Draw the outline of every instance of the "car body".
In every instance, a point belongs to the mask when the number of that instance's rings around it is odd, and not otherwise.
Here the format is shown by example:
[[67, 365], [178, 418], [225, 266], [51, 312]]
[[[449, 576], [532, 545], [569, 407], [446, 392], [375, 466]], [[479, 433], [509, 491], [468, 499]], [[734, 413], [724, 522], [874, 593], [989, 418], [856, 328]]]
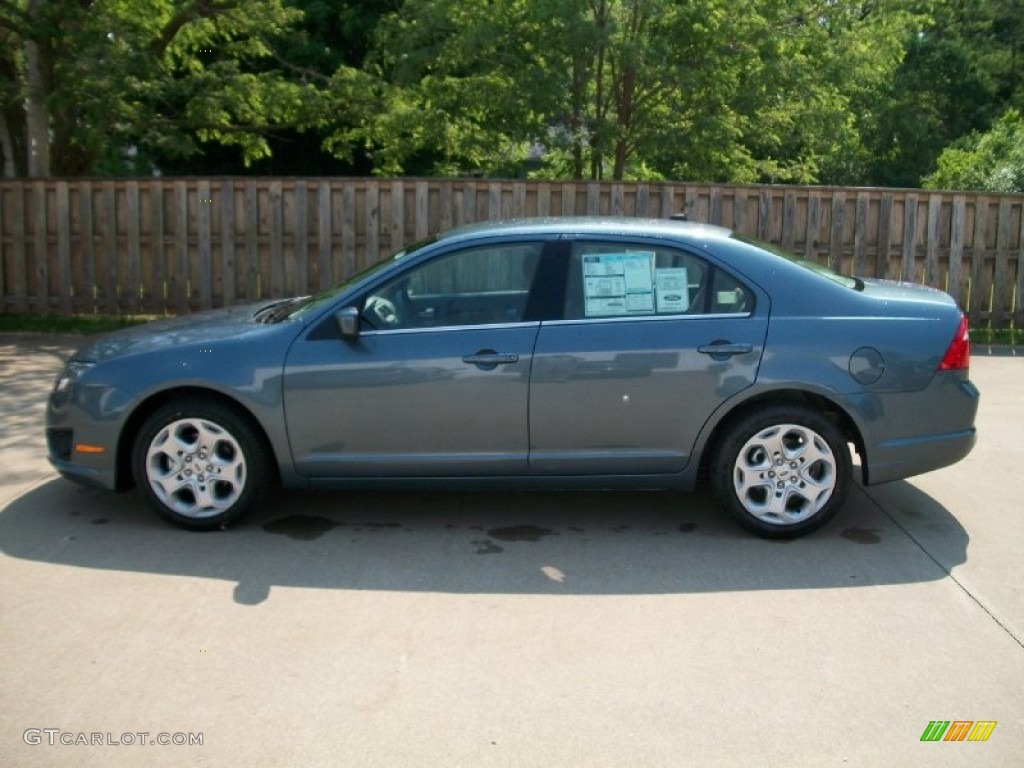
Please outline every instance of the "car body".
[[46, 415], [49, 461], [70, 479], [112, 489], [139, 485], [158, 511], [176, 523], [198, 529], [221, 527], [251, 508], [270, 481], [289, 488], [416, 487], [646, 488], [691, 489], [706, 476], [724, 506], [742, 525], [765, 537], [795, 536], [823, 525], [842, 504], [854, 470], [849, 445], [858, 453], [864, 484], [902, 479], [957, 462], [974, 446], [978, 393], [968, 377], [969, 343], [965, 317], [947, 294], [924, 286], [840, 276], [718, 227], [668, 220], [581, 217], [475, 224], [432, 237], [320, 296], [228, 308], [126, 329], [89, 343], [73, 356], [55, 384]]

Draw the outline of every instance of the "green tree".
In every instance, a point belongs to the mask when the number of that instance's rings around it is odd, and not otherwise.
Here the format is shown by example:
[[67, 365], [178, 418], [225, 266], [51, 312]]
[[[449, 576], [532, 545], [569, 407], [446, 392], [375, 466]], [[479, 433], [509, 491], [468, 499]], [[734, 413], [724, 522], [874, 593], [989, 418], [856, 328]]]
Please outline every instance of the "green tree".
[[942, 152], [937, 160], [937, 169], [924, 179], [924, 188], [978, 190], [1005, 193], [1024, 193], [1024, 120], [1018, 110], [1008, 110], [986, 133], [973, 133]]
[[386, 105], [372, 125], [364, 126], [367, 141], [380, 156], [382, 172], [405, 170], [490, 172], [515, 166], [537, 142], [545, 148], [546, 175], [580, 178], [679, 177], [727, 181], [812, 181], [856, 172], [860, 168], [848, 160], [860, 147], [860, 126], [852, 105], [856, 95], [876, 90], [898, 64], [910, 16], [901, 0], [886, 5], [848, 0], [753, 0], [740, 14], [725, 0], [696, 0], [684, 3], [667, 0], [424, 0], [405, 3], [382, 21], [372, 59]]
[[[151, 158], [191, 155], [202, 141], [238, 147], [247, 163], [269, 154], [268, 133], [283, 127], [306, 128], [322, 122], [325, 101], [321, 89], [297, 67], [280, 66], [272, 42], [299, 21], [303, 14], [277, 0], [41, 0], [0, 0], [0, 31], [12, 44], [0, 65], [8, 78], [0, 86], [8, 134], [24, 133], [27, 138], [28, 174], [41, 176], [144, 171]], [[25, 105], [23, 121], [9, 119], [19, 98]], [[134, 161], [126, 154], [128, 150], [138, 153]]]

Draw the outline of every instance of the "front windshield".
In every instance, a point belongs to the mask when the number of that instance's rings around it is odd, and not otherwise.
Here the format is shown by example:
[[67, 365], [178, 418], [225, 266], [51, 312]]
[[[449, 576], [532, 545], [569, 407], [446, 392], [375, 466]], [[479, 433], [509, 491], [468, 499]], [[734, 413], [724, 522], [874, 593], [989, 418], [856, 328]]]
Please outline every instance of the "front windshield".
[[390, 257], [377, 262], [316, 295], [310, 297], [295, 308], [291, 315], [300, 316], [310, 311], [344, 291], [397, 261], [406, 257], [437, 240], [436, 235], [417, 242], [396, 252]]
[[783, 249], [776, 245], [754, 238], [734, 233], [733, 237], [743, 242], [770, 252], [843, 286], [851, 289], [860, 290], [864, 285], [855, 278], [839, 274], [828, 267], [817, 262], [806, 259]]

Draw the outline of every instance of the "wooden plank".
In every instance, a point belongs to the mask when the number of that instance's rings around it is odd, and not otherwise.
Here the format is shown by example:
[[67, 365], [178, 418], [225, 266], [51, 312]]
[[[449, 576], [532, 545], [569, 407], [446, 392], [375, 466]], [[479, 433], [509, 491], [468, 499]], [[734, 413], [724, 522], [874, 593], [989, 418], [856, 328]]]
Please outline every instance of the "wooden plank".
[[1013, 314], [1014, 327], [1018, 329], [1024, 328], [1024, 200], [1019, 203], [1018, 227], [1016, 261], [1015, 306]]
[[331, 212], [331, 189], [330, 182], [323, 180], [318, 184], [317, 195], [317, 272], [316, 291], [326, 290], [334, 281], [331, 269], [332, 257]]
[[874, 276], [882, 278], [892, 278], [896, 277], [895, 271], [890, 263], [890, 254], [892, 247], [893, 223], [893, 211], [894, 195], [890, 193], [883, 193], [881, 197], [879, 217], [879, 230], [874, 271]]
[[771, 191], [766, 188], [762, 188], [759, 193], [758, 208], [757, 234], [759, 238], [769, 241], [771, 236], [771, 226], [772, 204]]
[[783, 201], [782, 234], [782, 247], [787, 251], [792, 253], [796, 251], [795, 245], [796, 241], [796, 212], [797, 202], [796, 193], [793, 189], [788, 189], [784, 192]]
[[563, 216], [572, 216], [576, 215], [576, 185], [571, 183], [563, 183], [561, 186], [561, 212]]
[[5, 214], [6, 208], [6, 198], [9, 191], [12, 195], [16, 187], [13, 185], [10, 186], [0, 183], [0, 313], [6, 312], [8, 300], [7, 287], [7, 262], [6, 255], [7, 251], [6, 244], [7, 239], [6, 234]]
[[116, 190], [115, 181], [105, 181], [102, 185], [102, 196], [104, 211], [102, 221], [104, 252], [103, 274], [104, 296], [103, 305], [105, 312], [112, 314], [119, 314], [117, 243]]
[[828, 266], [836, 272], [843, 272], [842, 258], [843, 254], [843, 239], [845, 227], [845, 192], [834, 189], [831, 210], [831, 223]]
[[96, 280], [96, 271], [94, 247], [94, 210], [93, 189], [91, 181], [82, 181], [79, 185], [80, 231], [81, 248], [79, 253], [82, 264], [83, 311], [95, 312], [97, 291]]
[[400, 181], [394, 181], [391, 185], [391, 211], [392, 215], [391, 230], [391, 251], [396, 252], [405, 246], [405, 217], [404, 194], [404, 184]]
[[189, 303], [191, 288], [189, 269], [189, 261], [188, 220], [189, 216], [188, 187], [185, 181], [176, 181], [174, 185], [175, 253], [175, 267], [172, 283], [173, 306], [178, 314], [186, 314], [189, 309]]
[[966, 208], [965, 196], [961, 194], [953, 197], [951, 213], [951, 225], [949, 267], [947, 291], [951, 294], [960, 306], [964, 305], [963, 267]]
[[130, 180], [124, 183], [126, 195], [126, 212], [125, 223], [126, 229], [125, 268], [125, 292], [123, 306], [130, 313], [137, 313], [140, 302], [140, 291], [142, 287], [141, 219], [139, 185], [136, 180]]
[[[453, 184], [449, 180], [445, 180], [440, 183], [439, 198], [439, 214], [438, 225], [440, 231], [445, 231], [453, 227]], [[369, 259], [369, 263], [374, 263], [375, 259]]]
[[601, 208], [602, 186], [599, 182], [594, 181], [586, 183], [586, 212], [588, 216], [597, 216], [601, 215]]
[[969, 297], [969, 318], [972, 326], [981, 327], [983, 316], [985, 312], [984, 303], [986, 299], [984, 273], [986, 256], [987, 224], [989, 201], [986, 196], [979, 196], [975, 199], [974, 210], [974, 234], [972, 242], [971, 267], [971, 283]]
[[33, 194], [33, 242], [35, 297], [37, 311], [46, 312], [50, 311], [48, 255], [47, 216], [47, 184], [43, 181], [32, 182]]
[[658, 217], [665, 219], [669, 218], [676, 213], [675, 186], [670, 184], [666, 184], [661, 186], [661, 197]]
[[1000, 196], [998, 208], [994, 283], [995, 288], [991, 319], [991, 328], [1009, 328], [1012, 310], [1014, 278], [1010, 268], [1010, 241], [1012, 214], [1011, 198], [1007, 196]]
[[231, 179], [225, 179], [221, 181], [220, 196], [220, 248], [222, 287], [221, 295], [224, 306], [233, 306], [236, 302], [236, 257], [235, 182]]
[[59, 306], [62, 313], [69, 316], [72, 312], [72, 302], [71, 255], [70, 251], [71, 235], [70, 204], [68, 183], [64, 180], [56, 182], [57, 234], [57, 258], [59, 298]]
[[551, 215], [551, 185], [546, 182], [542, 182], [537, 187], [537, 215], [540, 217], [546, 217]]
[[366, 248], [368, 264], [375, 264], [385, 255], [381, 253], [380, 240], [380, 211], [379, 184], [376, 180], [367, 181], [365, 186], [366, 232]]
[[747, 209], [748, 199], [747, 190], [742, 188], [735, 188], [733, 194], [733, 216], [732, 227], [734, 231], [743, 234], [750, 234], [747, 218]]
[[709, 223], [716, 225], [723, 225], [723, 191], [721, 186], [714, 186], [710, 192], [710, 210]]
[[292, 228], [293, 236], [294, 292], [296, 296], [310, 295], [309, 280], [308, 204], [308, 189], [307, 184], [303, 179], [295, 182], [293, 193], [293, 223]]
[[245, 260], [243, 266], [246, 289], [246, 300], [252, 302], [262, 299], [264, 287], [260, 278], [259, 251], [259, 192], [256, 182], [251, 180], [245, 182], [244, 193], [245, 219]]
[[868, 218], [870, 203], [869, 192], [859, 192], [857, 196], [857, 203], [855, 219], [853, 273], [862, 276], [874, 276], [870, 274], [867, 255], [869, 234], [868, 229]]
[[13, 284], [11, 288], [13, 297], [13, 306], [17, 312], [26, 312], [28, 308], [28, 291], [26, 267], [26, 232], [25, 209], [25, 194], [26, 188], [19, 184], [12, 189], [13, 199], [12, 206], [13, 230]]
[[[342, 279], [347, 279], [357, 273], [355, 218], [356, 212], [355, 187], [354, 182], [347, 181], [343, 183], [341, 199], [342, 203], [341, 214], [341, 245], [343, 272]], [[420, 214], [417, 188], [417, 218]], [[419, 224], [417, 220], [417, 229]]]
[[153, 303], [149, 309], [163, 313], [168, 309], [167, 301], [168, 293], [166, 261], [166, 229], [164, 217], [164, 183], [158, 179], [150, 182], [150, 274], [150, 279], [153, 286]]
[[416, 241], [426, 238], [430, 232], [429, 211], [429, 185], [427, 181], [420, 180], [415, 182], [414, 187], [414, 236]]
[[527, 187], [525, 183], [521, 181], [516, 181], [512, 183], [512, 200], [511, 198], [512, 209], [511, 214], [513, 218], [522, 218], [526, 217], [527, 213], [526, 207], [527, 199], [526, 191]]
[[283, 192], [281, 180], [270, 181], [268, 189], [269, 221], [270, 227], [270, 286], [265, 290], [269, 298], [280, 298], [288, 294], [285, 278], [284, 235], [284, 217]]
[[205, 310], [212, 308], [213, 279], [211, 231], [211, 219], [214, 202], [212, 195], [210, 182], [206, 180], [200, 180], [197, 185], [197, 214], [196, 218], [198, 242], [198, 273], [193, 276], [196, 283], [195, 287], [198, 294], [200, 309]]
[[645, 218], [654, 215], [651, 213], [650, 188], [649, 184], [642, 183], [637, 185], [636, 190], [636, 216]]
[[808, 197], [804, 241], [804, 258], [810, 261], [817, 262], [818, 235], [820, 227], [821, 205], [821, 196], [819, 192], [811, 191]]
[[908, 194], [905, 199], [902, 256], [899, 278], [905, 281], [912, 282], [916, 279], [916, 247], [918, 228], [918, 196], [914, 194]]
[[610, 215], [615, 216], [624, 216], [624, 194], [623, 183], [611, 183], [610, 190]]
[[684, 196], [685, 202], [684, 207], [684, 211], [687, 215], [689, 221], [700, 222], [706, 221], [701, 215], [699, 209], [699, 189], [694, 185], [686, 185]]
[[487, 220], [494, 221], [501, 218], [502, 187], [501, 182], [493, 181], [488, 183], [487, 212]]
[[939, 268], [940, 224], [942, 205], [942, 194], [930, 194], [928, 200], [928, 215], [926, 235], [927, 239], [924, 269], [924, 283], [932, 287], [941, 288]]

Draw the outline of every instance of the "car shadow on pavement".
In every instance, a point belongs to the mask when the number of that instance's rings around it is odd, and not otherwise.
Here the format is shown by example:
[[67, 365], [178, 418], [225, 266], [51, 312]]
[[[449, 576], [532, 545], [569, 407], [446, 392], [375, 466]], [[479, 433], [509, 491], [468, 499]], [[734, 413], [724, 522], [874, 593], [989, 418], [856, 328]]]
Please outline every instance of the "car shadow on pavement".
[[822, 530], [793, 541], [764, 541], [742, 530], [721, 513], [707, 489], [688, 494], [672, 492], [274, 492], [258, 513], [224, 532], [192, 533], [169, 526], [152, 512], [137, 492], [117, 494], [85, 488], [56, 478], [43, 482], [0, 509], [0, 550], [10, 557], [65, 566], [233, 581], [235, 602], [253, 605], [268, 599], [274, 587], [462, 593], [617, 595], [857, 587], [939, 580], [966, 560], [968, 537], [960, 523], [941, 505], [906, 481], [867, 490], [854, 486], [843, 511]]

